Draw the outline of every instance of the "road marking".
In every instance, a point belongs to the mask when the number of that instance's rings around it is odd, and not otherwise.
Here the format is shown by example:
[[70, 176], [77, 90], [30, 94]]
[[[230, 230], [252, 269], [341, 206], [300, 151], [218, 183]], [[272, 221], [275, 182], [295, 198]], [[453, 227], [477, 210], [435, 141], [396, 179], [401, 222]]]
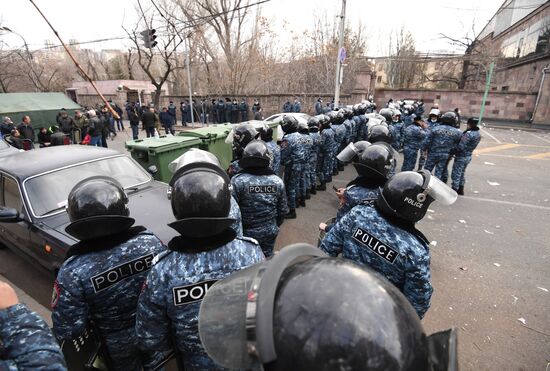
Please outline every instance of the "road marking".
[[531, 158], [524, 156], [506, 155], [490, 153], [485, 153], [487, 154], [482, 154], [478, 156], [489, 156], [506, 158], [521, 159], [531, 159], [547, 161], [550, 160], [550, 158]]
[[497, 146], [490, 147], [477, 150], [474, 151], [474, 154], [479, 154], [483, 153], [499, 151], [518, 147], [523, 146], [520, 144], [516, 144], [511, 143], [507, 144], [504, 144]]
[[490, 137], [497, 143], [501, 144], [502, 142], [496, 138], [496, 137], [485, 130], [483, 129], [481, 129], [482, 132]]
[[530, 134], [536, 138], [540, 140], [544, 141], [548, 143], [550, 143], [550, 140], [543, 138], [535, 134], [531, 133], [528, 134]]
[[533, 159], [543, 159], [549, 157], [550, 157], [550, 152], [543, 152], [545, 153], [540, 153], [532, 155], [526, 156], [522, 157], [524, 158]]
[[507, 201], [490, 199], [482, 198], [467, 196], [460, 196], [460, 198], [462, 198], [477, 201], [487, 202], [501, 204], [513, 206], [525, 207], [530, 208], [544, 210], [550, 210], [550, 207], [535, 205], [522, 203]]

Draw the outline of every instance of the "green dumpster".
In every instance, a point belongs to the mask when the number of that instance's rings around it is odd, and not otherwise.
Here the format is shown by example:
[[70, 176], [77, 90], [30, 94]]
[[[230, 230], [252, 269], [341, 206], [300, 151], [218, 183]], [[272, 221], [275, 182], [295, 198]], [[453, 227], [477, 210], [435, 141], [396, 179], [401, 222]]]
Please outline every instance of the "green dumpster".
[[[217, 125], [211, 126], [180, 132], [178, 136], [198, 138], [201, 142], [200, 148], [210, 152], [216, 156], [220, 162], [221, 166], [225, 169], [227, 169], [232, 159], [232, 151], [231, 144], [225, 142], [226, 139], [232, 128], [237, 125], [232, 124], [221, 124]], [[258, 121], [250, 121], [250, 123], [256, 126], [266, 124], [274, 130], [273, 138], [277, 138], [277, 131], [278, 123]]]
[[168, 168], [168, 164], [175, 159], [191, 148], [199, 148], [201, 142], [198, 138], [177, 136], [162, 136], [158, 138], [150, 138], [127, 141], [125, 145], [132, 157], [145, 169], [154, 164], [158, 170], [154, 177], [157, 180], [168, 183], [173, 175]]
[[225, 140], [230, 132], [234, 125], [230, 124], [222, 124], [218, 125], [206, 127], [180, 132], [177, 136], [184, 137], [195, 138], [200, 141], [200, 149], [202, 149], [210, 152], [216, 156], [220, 162], [222, 168], [227, 169], [232, 159], [232, 153], [231, 144], [225, 143]]

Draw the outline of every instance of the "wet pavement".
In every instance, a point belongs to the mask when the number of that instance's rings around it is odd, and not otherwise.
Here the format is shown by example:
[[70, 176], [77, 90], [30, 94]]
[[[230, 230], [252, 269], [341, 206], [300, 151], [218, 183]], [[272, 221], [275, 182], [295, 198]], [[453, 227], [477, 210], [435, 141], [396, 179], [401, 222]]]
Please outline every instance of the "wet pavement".
[[[448, 207], [432, 204], [430, 211], [417, 227], [431, 240], [433, 297], [431, 307], [423, 321], [425, 329], [429, 333], [453, 326], [459, 329], [459, 360], [461, 370], [545, 370], [550, 360], [550, 132], [484, 128], [482, 132], [483, 139], [467, 170], [466, 195], [460, 197], [454, 205]], [[297, 209], [298, 218], [284, 222], [277, 242], [277, 249], [292, 243], [301, 242], [317, 244], [318, 224], [336, 215], [337, 199], [331, 188], [324, 192], [320, 192], [307, 202], [307, 207]], [[0, 251], [0, 273], [41, 304], [47, 307], [51, 293], [51, 274], [37, 268], [5, 249]], [[344, 187], [355, 175], [354, 169], [349, 165], [329, 186]], [[120, 132], [116, 139], [108, 142], [110, 147], [124, 151], [124, 141], [130, 137]]]

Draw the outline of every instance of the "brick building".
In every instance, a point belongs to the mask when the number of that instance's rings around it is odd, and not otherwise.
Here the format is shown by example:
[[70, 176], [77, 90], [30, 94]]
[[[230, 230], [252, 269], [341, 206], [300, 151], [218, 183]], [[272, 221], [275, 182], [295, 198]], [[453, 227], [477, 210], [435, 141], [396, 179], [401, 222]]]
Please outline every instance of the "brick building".
[[[476, 62], [471, 68], [477, 70], [476, 77], [467, 83], [467, 89], [482, 90], [485, 85], [485, 74], [490, 62], [495, 62], [495, 69], [491, 84], [491, 92], [517, 92], [535, 95], [533, 106], [529, 107], [530, 118], [533, 122], [541, 124], [550, 124], [550, 109], [546, 103], [550, 100], [550, 76], [542, 77], [550, 71], [550, 2], [543, 0], [506, 0], [477, 37], [472, 49], [468, 51], [467, 55], [471, 55]], [[517, 102], [519, 108], [524, 108], [523, 102]]]

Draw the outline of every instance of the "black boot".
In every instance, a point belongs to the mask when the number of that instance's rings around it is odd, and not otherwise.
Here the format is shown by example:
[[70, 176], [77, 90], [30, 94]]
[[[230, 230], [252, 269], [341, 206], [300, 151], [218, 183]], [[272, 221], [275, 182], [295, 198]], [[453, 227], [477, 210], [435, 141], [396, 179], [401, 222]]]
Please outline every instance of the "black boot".
[[305, 199], [308, 200], [311, 198], [310, 192], [309, 188], [306, 192]]
[[457, 191], [458, 195], [464, 195], [464, 186], [459, 186], [458, 190]]
[[332, 174], [333, 176], [337, 176], [339, 173], [338, 169], [334, 169]]
[[314, 195], [318, 192], [316, 192], [316, 188], [314, 184], [310, 189], [310, 194]]
[[331, 183], [332, 181], [332, 176], [331, 176], [327, 178], [326, 183]]
[[304, 197], [300, 197], [298, 201], [300, 206], [305, 207], [306, 207], [305, 197], [304, 199]]
[[326, 191], [326, 184], [325, 182], [321, 182], [320, 185], [317, 186], [316, 190], [321, 191]]
[[285, 219], [295, 219], [297, 217], [295, 209], [290, 209], [288, 213], [285, 215]]

